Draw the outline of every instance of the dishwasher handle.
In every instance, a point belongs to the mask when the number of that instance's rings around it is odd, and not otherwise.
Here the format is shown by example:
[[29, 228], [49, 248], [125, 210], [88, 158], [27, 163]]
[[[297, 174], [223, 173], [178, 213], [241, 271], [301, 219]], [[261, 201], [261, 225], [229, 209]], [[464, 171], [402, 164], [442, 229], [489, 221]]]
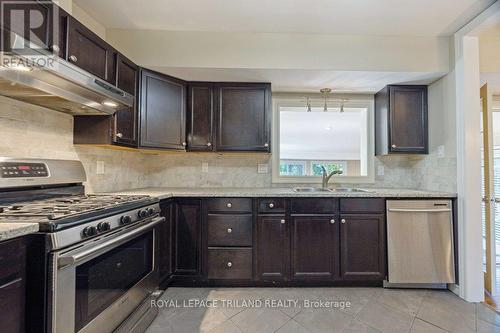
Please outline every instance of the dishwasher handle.
[[430, 209], [418, 209], [410, 208], [412, 209], [402, 208], [389, 208], [388, 211], [391, 212], [400, 212], [419, 213], [434, 213], [447, 212], [451, 212], [451, 210], [450, 208]]

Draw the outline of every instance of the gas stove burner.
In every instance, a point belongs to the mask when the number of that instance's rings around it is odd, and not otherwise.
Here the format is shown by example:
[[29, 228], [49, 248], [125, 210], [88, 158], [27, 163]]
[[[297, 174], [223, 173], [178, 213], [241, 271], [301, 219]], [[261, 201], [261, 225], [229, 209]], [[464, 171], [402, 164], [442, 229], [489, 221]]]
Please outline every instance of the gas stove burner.
[[32, 222], [54, 224], [64, 224], [69, 221], [76, 221], [89, 218], [96, 218], [108, 212], [119, 212], [132, 206], [139, 206], [147, 204], [155, 200], [148, 196], [128, 195], [92, 195], [76, 195], [24, 202], [20, 202], [9, 206], [0, 206], [0, 222]]

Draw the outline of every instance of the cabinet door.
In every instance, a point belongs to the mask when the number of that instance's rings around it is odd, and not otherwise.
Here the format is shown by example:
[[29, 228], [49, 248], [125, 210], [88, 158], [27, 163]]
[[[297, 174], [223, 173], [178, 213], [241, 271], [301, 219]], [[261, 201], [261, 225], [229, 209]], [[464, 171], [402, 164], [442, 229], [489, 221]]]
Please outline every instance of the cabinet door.
[[184, 149], [186, 144], [185, 139], [185, 94], [186, 88], [184, 82], [158, 73], [143, 70], [141, 77], [140, 107], [139, 111], [141, 121], [140, 146], [152, 148], [180, 149]]
[[160, 203], [160, 208], [161, 210], [160, 215], [165, 217], [165, 221], [160, 225], [158, 229], [159, 235], [158, 234], [159, 242], [159, 255], [158, 253], [159, 261], [159, 266], [160, 282], [167, 278], [172, 274], [172, 248], [173, 244], [172, 239], [172, 208], [173, 204], [169, 201]]
[[[114, 141], [118, 143], [135, 146], [137, 145], [137, 109], [134, 102], [134, 106], [122, 110], [116, 111], [114, 116], [115, 124], [115, 130]], [[121, 55], [118, 55], [116, 74], [117, 72], [117, 87], [134, 96], [136, 96], [137, 90], [138, 68], [135, 64]]]
[[117, 52], [109, 45], [82, 24], [72, 17], [70, 17], [68, 27], [68, 45], [67, 60], [94, 75], [115, 85], [116, 75], [116, 70]]
[[285, 280], [288, 276], [289, 240], [287, 236], [287, 223], [285, 216], [265, 215], [261, 215], [257, 217], [256, 236], [256, 269], [257, 279], [262, 280], [280, 281]]
[[428, 153], [428, 147], [427, 112], [427, 86], [389, 86], [389, 111], [390, 133], [389, 148], [390, 152], [415, 153]]
[[271, 111], [270, 100], [271, 90], [269, 84], [242, 84], [240, 85], [227, 85], [219, 86], [218, 90], [217, 113], [218, 120], [217, 133], [217, 150], [222, 151], [270, 151], [270, 115]]
[[187, 136], [187, 149], [193, 151], [210, 151], [214, 150], [214, 134], [213, 130], [214, 120], [214, 113], [213, 109], [214, 105], [214, 96], [212, 86], [208, 84], [202, 85], [193, 84], [189, 86], [188, 93]]
[[[50, 4], [46, 1], [42, 3], [35, 1], [16, 0], [4, 1], [0, 1], [2, 14], [1, 25], [2, 51], [28, 55], [32, 54], [32, 45], [36, 45], [36, 49], [44, 49], [51, 52], [55, 37], [56, 41], [58, 36], [53, 33], [58, 31], [54, 27], [54, 23], [57, 23], [57, 16], [54, 20], [58, 7], [54, 4]], [[34, 18], [36, 21], [29, 21]]]
[[175, 246], [174, 255], [175, 261], [174, 274], [181, 275], [199, 275], [201, 270], [201, 204], [199, 200], [182, 200], [175, 203], [175, 226], [174, 230], [175, 236]]
[[338, 277], [339, 267], [339, 224], [335, 216], [311, 216], [292, 216], [291, 245], [291, 271], [293, 280], [332, 280]]
[[351, 214], [347, 215], [341, 215], [340, 231], [341, 257], [341, 275], [344, 280], [382, 280], [386, 277], [385, 240], [385, 222], [384, 215], [376, 215]]

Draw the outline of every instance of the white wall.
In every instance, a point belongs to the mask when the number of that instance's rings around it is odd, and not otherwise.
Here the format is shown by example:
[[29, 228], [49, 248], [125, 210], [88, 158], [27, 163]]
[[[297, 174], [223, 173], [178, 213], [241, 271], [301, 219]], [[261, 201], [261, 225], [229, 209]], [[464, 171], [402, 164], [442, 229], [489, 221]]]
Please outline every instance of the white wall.
[[140, 65], [152, 67], [190, 67], [221, 68], [300, 69], [379, 71], [432, 72], [449, 72], [449, 38], [421, 37], [368, 36], [328, 35], [259, 33], [235, 33], [159, 31], [118, 30], [109, 29], [107, 33], [108, 41]]

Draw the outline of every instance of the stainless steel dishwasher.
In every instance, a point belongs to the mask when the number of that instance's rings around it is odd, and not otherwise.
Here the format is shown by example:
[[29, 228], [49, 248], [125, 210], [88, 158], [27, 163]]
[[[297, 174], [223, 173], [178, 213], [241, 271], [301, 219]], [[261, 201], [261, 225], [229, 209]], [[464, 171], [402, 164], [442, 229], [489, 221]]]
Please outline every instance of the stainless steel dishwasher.
[[448, 283], [455, 283], [452, 205], [450, 200], [387, 200], [387, 229], [388, 251], [388, 282], [384, 286], [431, 287], [443, 287]]

